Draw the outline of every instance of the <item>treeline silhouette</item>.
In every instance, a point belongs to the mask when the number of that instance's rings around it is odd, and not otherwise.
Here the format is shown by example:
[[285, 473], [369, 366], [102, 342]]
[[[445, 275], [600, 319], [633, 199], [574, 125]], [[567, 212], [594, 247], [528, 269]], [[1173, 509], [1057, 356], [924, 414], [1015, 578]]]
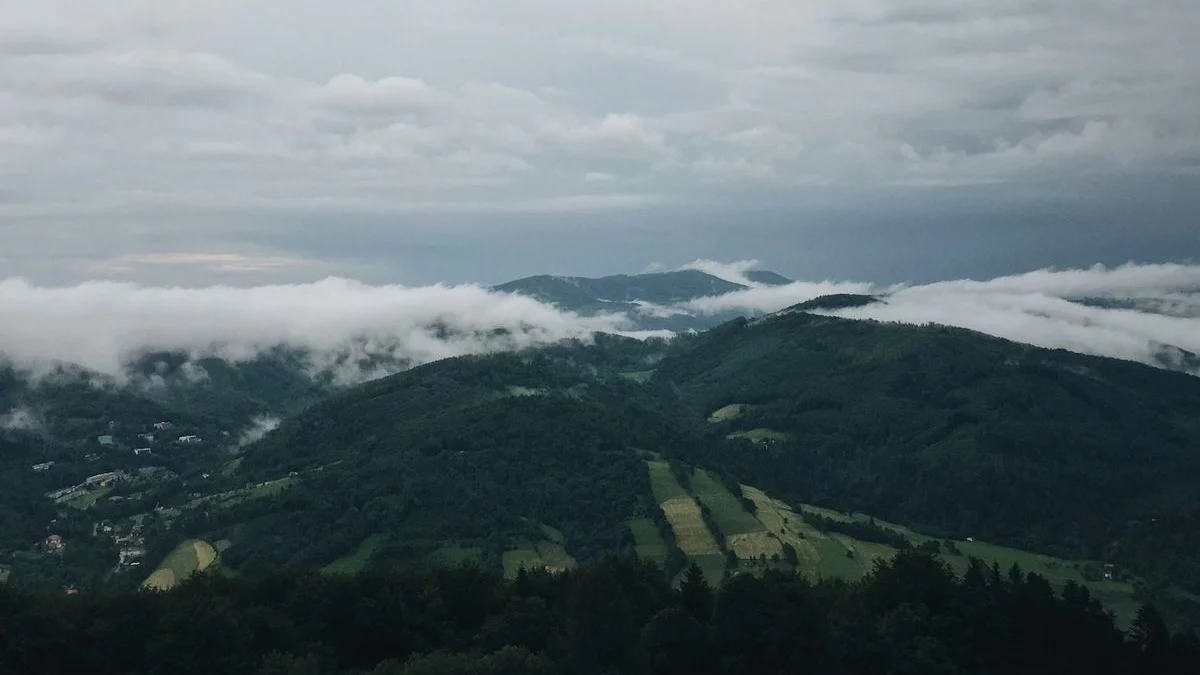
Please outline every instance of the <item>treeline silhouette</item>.
[[1193, 673], [1200, 664], [1200, 647], [1195, 636], [1171, 635], [1153, 607], [1144, 606], [1128, 633], [1115, 628], [1112, 617], [1081, 587], [1070, 583], [1057, 594], [1043, 577], [1013, 568], [1006, 572], [974, 562], [961, 579], [933, 557], [910, 548], [860, 582], [809, 582], [792, 574], [740, 575], [711, 590], [696, 567], [690, 567], [677, 591], [653, 564], [614, 556], [563, 574], [523, 573], [509, 583], [477, 568], [375, 568], [351, 577], [290, 570], [253, 580], [203, 573], [171, 591], [82, 594], [24, 594], [0, 586], [0, 673], [51, 675], [60, 673], [206, 675], [350, 675], [540, 675], [808, 673], [879, 674]]

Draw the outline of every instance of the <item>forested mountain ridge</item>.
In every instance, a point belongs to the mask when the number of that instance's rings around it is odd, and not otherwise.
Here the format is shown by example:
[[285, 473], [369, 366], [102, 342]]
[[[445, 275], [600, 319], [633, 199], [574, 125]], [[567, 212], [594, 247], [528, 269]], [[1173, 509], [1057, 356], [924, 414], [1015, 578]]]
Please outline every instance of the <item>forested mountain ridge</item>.
[[[285, 376], [274, 400], [303, 401], [298, 412], [257, 443], [172, 448], [129, 467], [166, 464], [181, 476], [149, 486], [118, 486], [105, 500], [57, 510], [59, 525], [73, 537], [69, 552], [88, 550], [86, 530], [106, 521], [117, 525], [149, 516], [148, 559], [158, 559], [192, 536], [214, 543], [222, 568], [254, 576], [282, 567], [360, 566], [383, 561], [433, 562], [472, 559], [493, 570], [516, 570], [523, 562], [565, 568], [612, 551], [654, 550], [676, 571], [682, 555], [702, 562], [734, 552], [722, 539], [730, 522], [754, 523], [754, 508], [740, 484], [754, 486], [792, 506], [811, 504], [872, 514], [943, 539], [985, 538], [1070, 559], [1114, 563], [1160, 588], [1200, 588], [1197, 530], [1200, 379], [1126, 362], [1030, 347], [964, 330], [837, 319], [800, 309], [754, 320], [737, 320], [698, 335], [643, 342], [609, 336], [524, 351], [443, 360], [329, 395]], [[673, 538], [694, 525], [716, 535], [715, 543], [675, 542]], [[139, 397], [139, 417], [186, 414]], [[654, 466], [673, 472], [680, 486], [663, 495]], [[49, 572], [20, 557], [15, 579]], [[712, 514], [713, 506], [740, 500], [746, 513]], [[69, 580], [81, 567], [65, 567], [51, 578]], [[749, 563], [740, 558], [712, 569], [737, 570]], [[681, 508], [693, 509], [696, 521], [684, 524]], [[258, 406], [266, 394], [238, 398]], [[42, 508], [38, 528], [55, 514]]]

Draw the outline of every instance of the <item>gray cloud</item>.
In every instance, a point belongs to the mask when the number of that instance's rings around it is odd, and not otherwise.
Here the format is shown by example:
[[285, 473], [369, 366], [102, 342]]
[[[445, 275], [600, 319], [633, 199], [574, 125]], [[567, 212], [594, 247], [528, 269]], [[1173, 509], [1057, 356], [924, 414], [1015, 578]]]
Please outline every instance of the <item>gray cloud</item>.
[[[1128, 208], [1126, 228], [1164, 229], [1194, 218], [1195, 206], [1156, 218], [1156, 186], [1166, 182], [1200, 193], [1200, 77], [1193, 65], [1200, 55], [1190, 28], [1200, 22], [1200, 5], [1190, 1], [1062, 0], [865, 0], [861, 2], [762, 0], [752, 10], [723, 0], [556, 2], [544, 0], [361, 1], [352, 13], [323, 0], [214, 0], [200, 5], [120, 0], [85, 5], [67, 0], [18, 0], [6, 4], [0, 55], [0, 276], [22, 274], [63, 284], [94, 274], [154, 283], [255, 283], [375, 274], [365, 265], [313, 254], [305, 220], [372, 249], [401, 236], [357, 219], [387, 221], [386, 228], [420, 240], [452, 214], [476, 229], [510, 227], [506, 252], [519, 257], [517, 236], [543, 239], [523, 222], [552, 214], [560, 231], [655, 221], [660, 205], [689, 205], [692, 211], [674, 214], [675, 240], [696, 241], [700, 222], [718, 212], [741, 232], [787, 216], [793, 231], [825, 223], [828, 203], [872, 222], [889, 221], [904, 202], [928, 202], [946, 227], [974, 216], [980, 204], [969, 192], [987, 187], [989, 213], [1007, 208], [1005, 228], [1020, 229], [1042, 202], [1086, 197]], [[254, 274], [221, 263], [172, 265], [144, 262], [168, 254], [302, 259]], [[631, 241], [632, 269], [650, 259], [763, 255], [771, 249], [651, 250]], [[1082, 261], [1128, 259], [1142, 238], [1126, 235], [1123, 246]], [[1056, 261], [1016, 254], [1022, 268]], [[454, 271], [491, 267], [490, 260], [474, 259]], [[574, 262], [592, 264], [594, 246]], [[1086, 219], [1074, 211], [1058, 220]]]
[[[0, 353], [35, 373], [47, 373], [62, 361], [121, 378], [129, 360], [148, 350], [179, 350], [193, 355], [247, 360], [272, 347], [287, 345], [309, 351], [313, 373], [327, 373], [343, 384], [385, 374], [398, 367], [463, 354], [494, 352], [550, 343], [566, 338], [586, 338], [598, 331], [619, 332], [637, 337], [665, 334], [632, 332], [630, 317], [619, 314], [584, 318], [520, 296], [492, 292], [477, 286], [378, 286], [331, 278], [318, 283], [243, 287], [167, 288], [105, 282], [55, 288], [38, 287], [19, 280], [0, 281], [0, 315], [13, 318], [0, 331]], [[994, 279], [884, 286], [864, 282], [800, 281], [784, 286], [762, 286], [670, 307], [642, 307], [639, 313], [664, 316], [674, 313], [712, 314], [732, 310], [770, 312], [828, 293], [884, 293], [886, 302], [833, 313], [841, 316], [920, 324], [931, 323], [960, 326], [1021, 342], [1161, 365], [1165, 344], [1200, 354], [1200, 265], [1126, 265], [1121, 267], [1038, 271]], [[701, 259], [687, 266], [742, 280], [754, 262], [720, 263]], [[1146, 309], [1165, 305], [1172, 311], [1159, 314], [1131, 309], [1085, 306], [1070, 299], [1103, 298], [1141, 302]], [[358, 363], [383, 360], [389, 363], [365, 373]], [[204, 370], [194, 367], [191, 377], [204, 378]]]
[[[702, 298], [687, 304], [687, 308], [704, 313], [740, 310], [770, 312], [830, 293], [880, 294], [885, 301], [862, 307], [828, 312], [836, 316], [915, 324], [932, 323], [962, 327], [1029, 344], [1161, 365], [1164, 345], [1200, 354], [1200, 266], [1172, 264], [1128, 265], [1112, 268], [1096, 266], [1089, 269], [1043, 270], [986, 280], [958, 280], [913, 286], [842, 282], [797, 282], [786, 286], [754, 288], [711, 298]], [[1076, 302], [1095, 298], [1129, 301], [1129, 307], [1095, 307]]]
[[239, 435], [238, 442], [238, 447], [248, 445], [257, 441], [273, 430], [278, 427], [281, 421], [278, 417], [268, 416], [259, 416], [251, 420], [250, 426]]

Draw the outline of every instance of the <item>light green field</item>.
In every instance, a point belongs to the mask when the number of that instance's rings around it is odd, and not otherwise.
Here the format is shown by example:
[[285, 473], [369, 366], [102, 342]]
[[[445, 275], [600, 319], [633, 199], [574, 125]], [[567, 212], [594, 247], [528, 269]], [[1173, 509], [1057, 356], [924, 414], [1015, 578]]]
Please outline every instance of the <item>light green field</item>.
[[[705, 579], [709, 585], [715, 588], [719, 586], [724, 576], [726, 565], [725, 555], [718, 553], [689, 557], [689, 563], [694, 562], [702, 571]], [[680, 573], [674, 581], [676, 584], [680, 582], [686, 571]]]
[[[1074, 581], [1086, 587], [1090, 593], [1115, 615], [1119, 627], [1129, 627], [1141, 603], [1135, 599], [1135, 590], [1130, 584], [1114, 581], [1086, 581], [1078, 568], [1076, 562], [984, 542], [954, 540], [960, 555], [951, 555], [943, 550], [941, 557], [960, 575], [968, 568], [968, 557], [977, 557], [987, 566], [997, 563], [1005, 574], [1014, 562], [1026, 573], [1035, 573], [1045, 578], [1052, 585], [1059, 589], [1068, 581]], [[840, 512], [802, 503], [802, 511], [814, 513], [830, 519], [846, 522], [873, 522], [880, 527], [898, 532], [916, 546], [934, 538], [914, 532], [909, 528], [858, 513], [849, 516]], [[863, 572], [870, 573], [875, 560], [890, 558], [896, 552], [891, 547], [853, 539], [844, 535], [836, 534], [832, 536], [855, 548]]]
[[232, 546], [232, 542], [228, 539], [223, 539], [216, 541], [213, 545], [218, 554], [224, 553], [227, 550]]
[[86, 510], [91, 508], [101, 499], [113, 491], [113, 487], [109, 486], [91, 490], [69, 500], [66, 503], [69, 507], [80, 510]]
[[502, 562], [505, 579], [515, 579], [522, 568], [531, 571], [543, 569], [545, 565], [536, 549], [529, 542], [524, 542], [524, 546], [502, 553]]
[[694, 494], [710, 511], [717, 527], [726, 538], [742, 534], [765, 531], [765, 527], [745, 508], [740, 499], [729, 491], [725, 486], [704, 470], [696, 469], [692, 475], [691, 486]]
[[559, 572], [573, 569], [576, 565], [576, 561], [566, 550], [562, 544], [550, 541], [541, 541], [536, 544], [536, 550], [546, 569], [552, 572]]
[[296, 479], [289, 476], [262, 483], [249, 488], [242, 488], [200, 497], [190, 501], [188, 506], [193, 507], [206, 503], [218, 507], [227, 508], [242, 502], [251, 500], [271, 497], [279, 494], [295, 483]]
[[757, 428], [752, 430], [735, 432], [727, 435], [726, 438], [733, 439], [744, 439], [756, 443], [764, 443], [772, 441], [786, 441], [791, 437], [788, 433], [765, 428]]
[[654, 521], [649, 518], [641, 518], [627, 522], [634, 537], [636, 554], [640, 558], [651, 560], [660, 566], [665, 564], [669, 549], [668, 544], [659, 531]]
[[950, 555], [944, 552], [941, 556], [960, 575], [967, 569], [968, 557], [976, 557], [990, 567], [993, 562], [998, 563], [1003, 573], [1007, 573], [1012, 564], [1016, 563], [1024, 573], [1035, 573], [1046, 578], [1049, 583], [1057, 588], [1069, 581], [1074, 581], [1087, 588], [1089, 592], [1113, 612], [1120, 627], [1126, 628], [1131, 625], [1141, 602], [1135, 599], [1135, 589], [1128, 583], [1116, 581], [1087, 581], [1077, 566], [1079, 563], [1017, 549], [977, 541], [971, 542], [955, 540], [954, 544], [962, 555]]
[[207, 542], [195, 538], [183, 542], [172, 551], [167, 556], [157, 569], [143, 582], [142, 587], [158, 590], [169, 590], [192, 574], [206, 569], [217, 560], [217, 551]]
[[660, 503], [679, 498], [688, 498], [689, 494], [677, 481], [668, 463], [664, 461], [653, 460], [647, 462], [652, 490], [655, 500]]
[[561, 531], [553, 527], [543, 523], [538, 526], [545, 538], [552, 542], [560, 544], [565, 543], [565, 536]]
[[858, 564], [862, 574], [870, 574], [875, 568], [876, 562], [890, 560], [898, 552], [895, 548], [882, 544], [858, 540], [843, 534], [834, 533], [829, 536], [856, 555], [854, 559]]
[[429, 563], [438, 565], [454, 567], [458, 566], [466, 562], [478, 560], [482, 557], [483, 549], [476, 547], [442, 547], [427, 555], [424, 559]]
[[863, 577], [863, 569], [857, 558], [848, 558], [846, 554], [848, 549], [840, 542], [831, 538], [811, 540], [820, 558], [816, 572], [818, 578], [835, 578], [856, 581]]
[[707, 420], [712, 423], [718, 423], [734, 419], [742, 415], [745, 411], [749, 409], [749, 405], [736, 403], [727, 405], [712, 412]]
[[6, 565], [0, 565], [0, 584], [4, 584], [8, 582], [8, 581], [11, 576], [11, 568]]
[[724, 571], [724, 557], [716, 540], [704, 521], [699, 504], [677, 481], [666, 461], [646, 461], [653, 493], [670, 525], [679, 549], [692, 561], [701, 566], [709, 583], [715, 585], [720, 582]]
[[353, 553], [337, 559], [322, 569], [328, 573], [352, 575], [361, 571], [367, 564], [384, 539], [383, 535], [376, 534], [364, 539]]

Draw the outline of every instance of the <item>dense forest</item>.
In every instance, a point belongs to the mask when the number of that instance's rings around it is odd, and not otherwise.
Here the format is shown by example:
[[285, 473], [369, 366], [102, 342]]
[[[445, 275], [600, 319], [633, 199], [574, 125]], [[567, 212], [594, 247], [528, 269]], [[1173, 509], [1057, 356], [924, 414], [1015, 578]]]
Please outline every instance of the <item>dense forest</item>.
[[17, 674], [270, 675], [497, 675], [606, 674], [685, 675], [761, 673], [921, 674], [1193, 673], [1200, 660], [1200, 644], [1194, 636], [1171, 635], [1152, 607], [1144, 606], [1130, 632], [1122, 633], [1084, 588], [1070, 584], [1058, 594], [1038, 575], [987, 568], [976, 561], [961, 579], [932, 557], [907, 550], [859, 583], [809, 583], [791, 574], [738, 575], [712, 590], [694, 566], [676, 591], [653, 564], [611, 557], [563, 574], [524, 573], [508, 584], [475, 567], [407, 569], [381, 567], [349, 577], [290, 570], [252, 579], [199, 574], [171, 592], [27, 595], [0, 588], [0, 672]]

